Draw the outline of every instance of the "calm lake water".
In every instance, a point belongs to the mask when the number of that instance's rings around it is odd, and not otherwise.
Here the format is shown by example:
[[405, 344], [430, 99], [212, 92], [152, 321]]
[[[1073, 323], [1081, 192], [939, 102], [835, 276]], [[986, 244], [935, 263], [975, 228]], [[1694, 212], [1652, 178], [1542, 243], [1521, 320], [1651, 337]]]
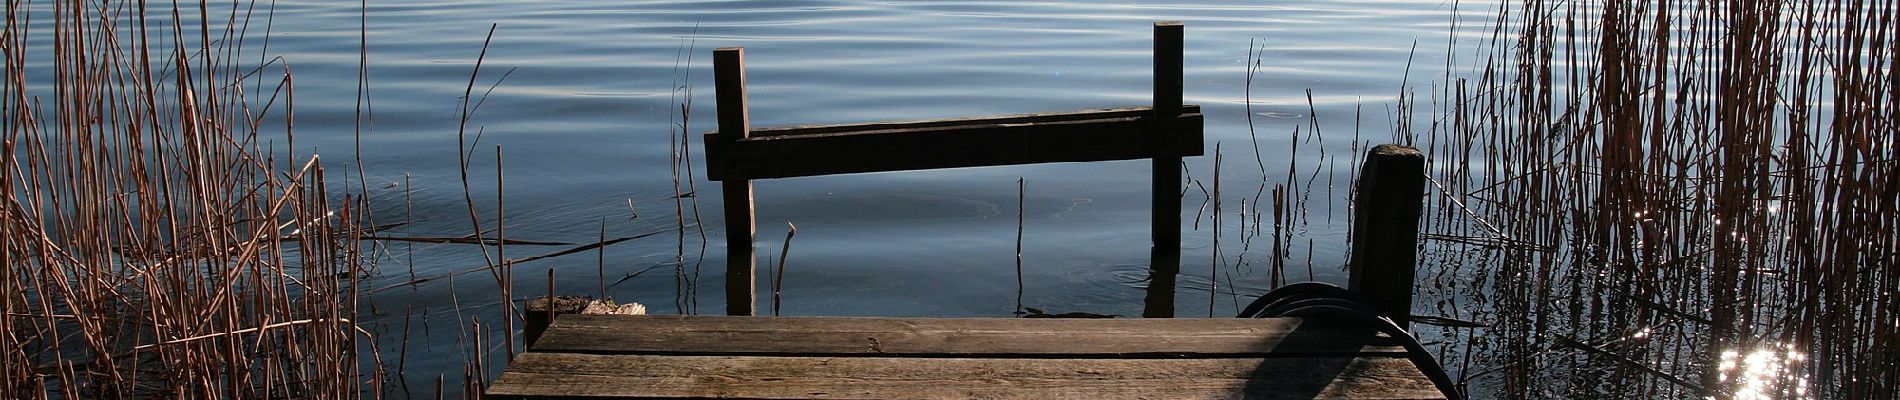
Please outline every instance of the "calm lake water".
[[[1442, 64], [1452, 4], [1438, 1], [1307, 1], [1242, 4], [1223, 2], [632, 2], [610, 1], [502, 2], [373, 2], [366, 13], [371, 112], [360, 154], [380, 223], [410, 221], [391, 236], [463, 236], [471, 232], [456, 165], [458, 103], [491, 23], [497, 25], [475, 89], [483, 100], [470, 125], [481, 132], [469, 178], [486, 226], [493, 227], [497, 145], [504, 151], [506, 235], [510, 239], [584, 244], [607, 238], [666, 232], [608, 247], [603, 272], [593, 251], [523, 264], [517, 269], [516, 298], [545, 293], [547, 270], [555, 271], [560, 292], [595, 295], [604, 273], [608, 297], [645, 304], [651, 313], [723, 313], [723, 245], [717, 184], [697, 180], [699, 217], [710, 243], [702, 244], [697, 227], [676, 236], [673, 174], [669, 168], [669, 114], [683, 98], [675, 83], [691, 86], [692, 167], [703, 168], [699, 135], [715, 125], [710, 56], [713, 47], [746, 46], [753, 126], [764, 126], [1058, 111], [1150, 104], [1152, 21], [1181, 20], [1186, 24], [1185, 98], [1205, 108], [1208, 155], [1188, 160], [1189, 184], [1179, 316], [1231, 316], [1248, 298], [1231, 295], [1229, 279], [1248, 297], [1265, 291], [1270, 279], [1252, 258], [1261, 253], [1222, 244], [1223, 282], [1210, 311], [1211, 215], [1195, 214], [1211, 185], [1215, 145], [1221, 146], [1228, 202], [1252, 197], [1262, 173], [1282, 180], [1289, 166], [1338, 165], [1315, 186], [1343, 198], [1356, 112], [1367, 139], [1390, 137], [1390, 112], [1411, 60], [1414, 81], [1428, 80]], [[1047, 311], [1139, 315], [1148, 260], [1148, 162], [1129, 161], [874, 174], [763, 181], [756, 184], [760, 253], [778, 253], [788, 222], [798, 225], [783, 291], [785, 315], [996, 317], [1015, 312], [1016, 180], [1026, 180], [1022, 305]], [[482, 255], [471, 245], [390, 243], [380, 262], [372, 301], [385, 357], [398, 349], [404, 320], [410, 320], [406, 379], [419, 390], [438, 374], [457, 375], [464, 346], [457, 327], [478, 316], [489, 327], [500, 318], [497, 286], [485, 271], [403, 287], [404, 282], [483, 267]], [[269, 42], [255, 53], [285, 57], [297, 81], [297, 148], [324, 154], [334, 170], [351, 161], [359, 9], [343, 2], [284, 1], [276, 3]], [[1346, 204], [1313, 194], [1310, 242], [1294, 244], [1295, 279], [1305, 280], [1309, 253], [1313, 279], [1343, 284], [1345, 217], [1321, 218]], [[1251, 42], [1261, 54], [1251, 93], [1259, 161], [1249, 135], [1246, 84]], [[508, 258], [556, 252], [570, 246], [508, 246]], [[1325, 137], [1310, 139], [1308, 88]], [[1304, 142], [1298, 155], [1290, 153], [1296, 125]], [[1226, 218], [1226, 235], [1239, 229], [1238, 218]]]
[[[379, 223], [408, 222], [391, 236], [456, 237], [471, 233], [456, 163], [458, 105], [491, 24], [497, 25], [474, 89], [481, 101], [469, 129], [481, 132], [468, 177], [485, 227], [494, 227], [497, 169], [505, 172], [506, 237], [568, 245], [506, 247], [507, 258], [547, 254], [606, 238], [660, 233], [608, 247], [603, 255], [590, 251], [523, 264], [517, 268], [515, 298], [543, 295], [551, 269], [563, 294], [604, 295], [660, 313], [723, 313], [724, 244], [717, 186], [701, 179], [679, 183], [706, 194], [685, 201], [688, 230], [676, 235], [675, 175], [669, 165], [674, 113], [690, 87], [691, 167], [703, 170], [700, 134], [713, 128], [712, 48], [746, 46], [752, 123], [763, 126], [1022, 113], [1149, 105], [1152, 21], [1181, 20], [1186, 24], [1185, 98], [1205, 109], [1208, 155], [1190, 159], [1179, 316], [1227, 316], [1270, 285], [1262, 243], [1236, 246], [1236, 233], [1255, 224], [1228, 216], [1219, 229], [1226, 237], [1216, 262], [1210, 204], [1216, 145], [1222, 151], [1223, 213], [1238, 216], [1265, 176], [1283, 182], [1290, 167], [1311, 182], [1306, 223], [1292, 248], [1288, 277], [1344, 284], [1345, 196], [1355, 132], [1373, 143], [1389, 141], [1397, 95], [1408, 78], [1415, 87], [1442, 74], [1454, 3], [1437, 1], [1302, 1], [1260, 3], [1061, 1], [1050, 2], [510, 1], [371, 2], [365, 19], [370, 99], [360, 155]], [[798, 225], [783, 292], [785, 315], [1001, 317], [1015, 312], [1017, 180], [1025, 180], [1022, 307], [1139, 316], [1148, 263], [1148, 162], [1129, 161], [855, 175], [763, 181], [756, 184], [760, 255], [777, 255], [788, 223]], [[387, 243], [369, 303], [383, 355], [404, 362], [402, 395], [424, 395], [438, 374], [455, 383], [470, 339], [462, 328], [477, 317], [495, 338], [503, 300], [487, 271], [444, 277], [484, 267], [482, 254], [472, 245]], [[268, 21], [269, 41], [246, 43], [251, 54], [285, 59], [296, 80], [297, 150], [323, 154], [332, 171], [350, 170], [360, 9], [351, 2], [282, 1], [260, 5], [251, 30]], [[1259, 50], [1249, 129], [1247, 74], [1250, 50]], [[1210, 300], [1210, 269], [1219, 263], [1220, 289]], [[1477, 21], [1489, 10], [1465, 4]], [[495, 147], [503, 149], [505, 168], [497, 168]], [[1323, 135], [1312, 136], [1314, 111]]]
[[[712, 48], [745, 46], [753, 127], [1015, 114], [1150, 105], [1152, 22], [1185, 21], [1185, 100], [1204, 109], [1208, 155], [1186, 159], [1182, 267], [1174, 311], [1181, 317], [1225, 317], [1277, 284], [1310, 280], [1344, 284], [1351, 179], [1368, 144], [1417, 141], [1429, 159], [1414, 312], [1418, 336], [1477, 397], [1879, 397], [1894, 395], [1897, 284], [1892, 115], [1892, 4], [1788, 2], [1761, 8], [1675, 3], [1516, 2], [1502, 15], [1493, 1], [1084, 2], [464, 1], [356, 2], [284, 0], [149, 6], [144, 19], [114, 14], [115, 30], [77, 29], [48, 14], [67, 6], [35, 3], [9, 13], [14, 42], [16, 93], [74, 108], [62, 86], [86, 82], [56, 71], [54, 53], [53, 33], [103, 32], [121, 41], [64, 41], [89, 48], [215, 49], [190, 56], [206, 85], [247, 72], [243, 95], [274, 160], [291, 168], [320, 153], [334, 204], [364, 194], [380, 229], [368, 273], [348, 276], [362, 285], [360, 325], [375, 337], [361, 348], [390, 371], [389, 398], [432, 397], [441, 381], [452, 396], [468, 374], [493, 377], [503, 369], [504, 309], [550, 291], [642, 303], [653, 314], [722, 314], [726, 252], [718, 184], [705, 180], [701, 134], [715, 127]], [[1003, 317], [1032, 312], [1140, 315], [1148, 283], [1150, 163], [1142, 160], [794, 178], [756, 182], [761, 313], [772, 313], [770, 283], [783, 257], [783, 315]], [[516, 260], [511, 294], [487, 268], [497, 259]], [[477, 233], [519, 241], [504, 248], [448, 243]], [[90, 129], [66, 109], [27, 119]], [[102, 2], [96, 12], [131, 13], [142, 3]], [[51, 144], [55, 151], [95, 150], [81, 142]], [[159, 110], [178, 94], [159, 88]], [[244, 42], [193, 43], [231, 35]], [[294, 76], [294, 94], [274, 85]]]

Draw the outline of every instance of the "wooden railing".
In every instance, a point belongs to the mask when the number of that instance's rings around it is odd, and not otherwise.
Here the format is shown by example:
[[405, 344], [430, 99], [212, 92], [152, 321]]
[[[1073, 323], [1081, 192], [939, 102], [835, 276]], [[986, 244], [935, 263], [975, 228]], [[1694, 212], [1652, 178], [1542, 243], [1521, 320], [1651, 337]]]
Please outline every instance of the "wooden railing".
[[705, 134], [708, 178], [722, 183], [728, 257], [726, 277], [727, 309], [729, 315], [755, 314], [756, 227], [751, 180], [838, 174], [1045, 163], [1148, 159], [1153, 161], [1151, 282], [1143, 316], [1172, 317], [1175, 276], [1180, 265], [1182, 157], [1204, 154], [1201, 108], [1182, 102], [1182, 63], [1183, 25], [1179, 22], [1154, 23], [1154, 105], [1146, 107], [937, 120], [753, 129], [749, 126], [743, 48], [719, 48], [714, 55], [719, 129]]

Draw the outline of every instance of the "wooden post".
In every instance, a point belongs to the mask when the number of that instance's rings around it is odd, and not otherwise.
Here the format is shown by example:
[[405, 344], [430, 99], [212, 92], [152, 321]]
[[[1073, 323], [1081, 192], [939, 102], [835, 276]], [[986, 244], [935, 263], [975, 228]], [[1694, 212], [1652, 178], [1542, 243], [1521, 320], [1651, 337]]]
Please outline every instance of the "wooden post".
[[580, 313], [587, 308], [589, 300], [585, 298], [576, 296], [550, 296], [526, 301], [524, 317], [524, 347], [531, 349], [559, 315]]
[[[755, 274], [756, 264], [754, 244], [756, 230], [752, 184], [746, 179], [731, 179], [722, 182], [728, 256], [726, 276], [727, 315], [753, 315], [755, 311]], [[711, 139], [729, 142], [747, 138], [750, 133], [744, 67], [744, 49], [739, 47], [717, 48], [714, 54], [718, 128], [720, 134]]]
[[[1154, 318], [1173, 317], [1174, 279], [1180, 268], [1181, 216], [1181, 196], [1179, 191], [1182, 186], [1181, 157], [1170, 156], [1153, 158], [1152, 199], [1152, 236], [1150, 281], [1143, 316]], [[1157, 121], [1174, 121], [1179, 114], [1183, 103], [1183, 24], [1179, 21], [1164, 21], [1154, 23], [1153, 67], [1154, 73], [1152, 102]], [[1174, 138], [1173, 132], [1164, 128], [1173, 126], [1158, 124], [1155, 134], [1161, 136], [1164, 142]]]
[[1351, 247], [1349, 289], [1370, 300], [1375, 308], [1403, 327], [1409, 323], [1415, 274], [1418, 227], [1424, 194], [1424, 159], [1418, 149], [1392, 144], [1381, 144], [1369, 150], [1358, 180]]

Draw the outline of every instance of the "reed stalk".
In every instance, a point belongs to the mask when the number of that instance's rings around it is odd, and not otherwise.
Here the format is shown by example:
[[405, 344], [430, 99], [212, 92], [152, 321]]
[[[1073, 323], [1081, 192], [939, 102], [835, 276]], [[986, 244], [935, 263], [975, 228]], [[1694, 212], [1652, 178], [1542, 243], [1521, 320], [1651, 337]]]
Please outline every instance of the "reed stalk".
[[[4, 144], [0, 146], [0, 226], [0, 332], [0, 398], [111, 398], [134, 397], [236, 398], [283, 397], [352, 398], [374, 392], [379, 378], [362, 376], [357, 338], [368, 333], [355, 322], [356, 275], [366, 270], [360, 246], [361, 196], [331, 190], [319, 156], [297, 156], [294, 138], [294, 77], [288, 64], [275, 59], [246, 66], [243, 44], [254, 3], [223, 8], [203, 4], [148, 8], [144, 3], [91, 2], [42, 4], [8, 1], [4, 31], [5, 75], [0, 90]], [[268, 144], [278, 137], [286, 143], [280, 157]]]
[[[1893, 255], [1900, 246], [1896, 139], [1896, 1], [1617, 1], [1549, 2], [1528, 0], [1501, 4], [1490, 37], [1478, 41], [1476, 63], [1447, 72], [1424, 129], [1401, 110], [1398, 135], [1417, 140], [1428, 153], [1431, 185], [1422, 264], [1438, 289], [1438, 310], [1453, 317], [1491, 322], [1489, 329], [1446, 329], [1433, 333], [1477, 351], [1439, 355], [1449, 363], [1500, 367], [1463, 371], [1472, 393], [1515, 398], [1541, 392], [1562, 397], [1640, 398], [1731, 397], [1895, 398], [1900, 392], [1900, 376], [1896, 376], [1900, 272]], [[1411, 110], [1413, 97], [1402, 97], [1398, 108]]]

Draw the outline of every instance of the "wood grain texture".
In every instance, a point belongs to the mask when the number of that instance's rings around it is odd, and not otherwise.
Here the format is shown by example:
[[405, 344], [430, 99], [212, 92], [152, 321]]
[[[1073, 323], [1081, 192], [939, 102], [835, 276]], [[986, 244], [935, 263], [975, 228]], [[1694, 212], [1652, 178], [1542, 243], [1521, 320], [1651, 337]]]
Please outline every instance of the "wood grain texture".
[[1435, 399], [1441, 396], [1405, 358], [1255, 358], [1148, 360], [1093, 359], [935, 359], [872, 357], [845, 358], [831, 357], [665, 356], [530, 353], [522, 355], [488, 390], [488, 397], [504, 399], [578, 398], [804, 398], [833, 399], [982, 398], [1059, 399], [1145, 398], [1162, 399], [1294, 399], [1327, 398], [1382, 399]]
[[708, 178], [715, 181], [777, 178], [856, 173], [1042, 163], [1123, 160], [1201, 155], [1203, 151], [1202, 117], [1198, 106], [1183, 106], [1180, 114], [1171, 120], [1158, 121], [1150, 107], [905, 122], [893, 122], [755, 129], [748, 138], [731, 139], [717, 131], [706, 134]]
[[1379, 354], [1396, 355], [1404, 353], [1389, 338], [1353, 324], [1315, 319], [1285, 318], [1259, 319], [1028, 319], [1006, 318], [860, 318], [819, 317], [753, 318], [714, 316], [637, 316], [573, 315], [561, 317], [537, 343], [535, 351], [610, 354], [785, 355], [951, 357], [1138, 358], [1229, 357], [1264, 357]]

